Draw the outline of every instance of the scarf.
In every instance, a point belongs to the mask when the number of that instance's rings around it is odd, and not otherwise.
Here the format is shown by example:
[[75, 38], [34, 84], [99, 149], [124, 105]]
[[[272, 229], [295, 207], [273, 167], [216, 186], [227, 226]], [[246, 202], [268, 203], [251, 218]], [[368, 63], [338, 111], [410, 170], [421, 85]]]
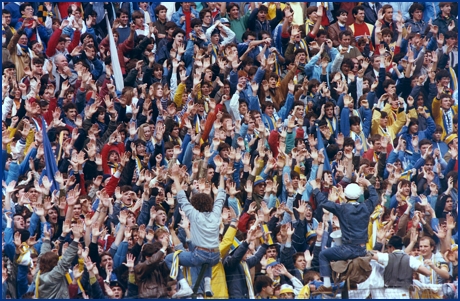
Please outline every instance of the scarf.
[[364, 133], [362, 131], [358, 134], [354, 133], [356, 132], [351, 131], [350, 134], [351, 138], [355, 141], [359, 140], [361, 143], [363, 147], [364, 152], [366, 152], [368, 149], [367, 143], [365, 137], [364, 138]]
[[248, 266], [246, 262], [242, 260], [241, 264], [244, 270], [246, 281], [246, 282], [248, 289], [249, 299], [253, 299], [255, 298], [252, 281]]
[[170, 273], [170, 277], [175, 280], [176, 280], [179, 270], [179, 254], [183, 251], [181, 250], [176, 250], [173, 255], [173, 259]]
[[33, 263], [31, 257], [31, 250], [27, 243], [23, 242], [19, 248], [20, 255], [19, 256], [17, 260], [17, 262], [19, 265], [28, 266], [33, 266]]

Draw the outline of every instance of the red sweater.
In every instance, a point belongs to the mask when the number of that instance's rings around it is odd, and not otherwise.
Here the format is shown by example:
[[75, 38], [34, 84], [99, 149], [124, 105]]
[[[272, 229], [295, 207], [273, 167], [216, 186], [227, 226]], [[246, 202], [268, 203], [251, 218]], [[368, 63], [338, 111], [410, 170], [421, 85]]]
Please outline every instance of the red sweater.
[[[48, 43], [48, 47], [46, 50], [46, 55], [50, 58], [56, 54], [56, 48], [58, 44], [60, 36], [62, 35], [62, 30], [58, 27], [53, 33], [50, 38]], [[78, 45], [80, 41], [81, 33], [79, 30], [74, 32], [73, 38], [67, 49], [70, 52], [68, 53], [72, 52], [75, 47], [78, 46]]]

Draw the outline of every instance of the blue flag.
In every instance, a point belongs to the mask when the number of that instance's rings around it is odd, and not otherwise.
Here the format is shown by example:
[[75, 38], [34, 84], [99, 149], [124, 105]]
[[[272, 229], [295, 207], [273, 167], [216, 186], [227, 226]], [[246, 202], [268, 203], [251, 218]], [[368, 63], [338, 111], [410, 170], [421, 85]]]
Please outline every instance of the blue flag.
[[45, 167], [44, 171], [41, 176], [46, 175], [50, 181], [51, 181], [52, 185], [50, 189], [50, 193], [54, 192], [55, 190], [59, 190], [59, 185], [54, 180], [54, 176], [58, 170], [55, 157], [47, 134], [46, 127], [47, 127], [44, 119], [42, 116], [42, 127], [43, 143], [45, 163]]
[[[326, 149], [324, 145], [321, 133], [319, 129], [319, 127], [317, 127], [317, 147], [318, 153], [322, 148], [323, 150], [324, 157], [325, 157], [323, 170], [332, 172], [332, 171], [327, 154]], [[334, 176], [332, 176], [333, 184], [336, 185], [336, 182]]]

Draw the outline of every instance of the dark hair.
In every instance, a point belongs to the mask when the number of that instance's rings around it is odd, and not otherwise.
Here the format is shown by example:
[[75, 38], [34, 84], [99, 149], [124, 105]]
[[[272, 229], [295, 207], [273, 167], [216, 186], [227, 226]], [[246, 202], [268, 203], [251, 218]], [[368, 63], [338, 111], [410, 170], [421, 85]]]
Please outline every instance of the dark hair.
[[441, 70], [436, 73], [435, 80], [438, 81], [442, 80], [442, 78], [446, 77], [450, 79], [451, 78], [450, 75], [449, 71], [448, 71], [444, 69]]
[[206, 13], [210, 13], [212, 18], [212, 13], [210, 9], [209, 8], [205, 8], [201, 10], [199, 14], [199, 18], [202, 20], [203, 20], [206, 14]]
[[383, 88], [385, 89], [389, 87], [389, 85], [394, 85], [396, 84], [394, 80], [392, 79], [386, 79], [383, 83]]
[[268, 13], [268, 7], [264, 5], [261, 5], [259, 8], [259, 12], [262, 12], [260, 11]]
[[386, 35], [391, 35], [389, 36], [393, 37], [393, 33], [391, 29], [389, 28], [384, 28], [384, 30], [383, 28], [381, 32], [382, 36], [382, 37]]
[[390, 8], [393, 9], [392, 5], [388, 4], [386, 4], [382, 6], [382, 11], [384, 14], [386, 10]]
[[445, 40], [446, 40], [450, 38], [452, 38], [457, 39], [458, 37], [456, 32], [452, 31], [448, 31], [444, 33], [444, 36]]
[[268, 276], [263, 275], [256, 278], [254, 285], [256, 295], [257, 294], [259, 294], [262, 290], [264, 288], [272, 285], [273, 284], [273, 280]]
[[163, 5], [162, 6], [161, 4], [157, 6], [154, 11], [156, 17], [157, 16], [158, 16], [161, 10], [166, 10], [167, 12], [167, 8]]
[[34, 57], [32, 60], [32, 64], [35, 65], [35, 64], [39, 64], [43, 65], [44, 63], [44, 59], [39, 57]]
[[4, 63], [3, 61], [2, 68], [2, 74], [3, 74], [5, 69], [15, 69], [16, 71], [16, 66], [13, 62], [9, 61], [5, 61]]
[[401, 250], [404, 244], [403, 245], [403, 241], [401, 237], [395, 235], [390, 238], [388, 242], [388, 246], [393, 246], [395, 249], [400, 250]]
[[344, 142], [343, 147], [348, 146], [353, 146], [351, 147], [355, 148], [355, 140], [354, 142], [353, 138], [349, 137], [346, 137], [344, 140]]
[[365, 10], [364, 6], [360, 5], [356, 6], [352, 9], [352, 14], [353, 16], [357, 15], [360, 10], [365, 11]]
[[208, 194], [202, 193], [198, 193], [193, 195], [190, 201], [190, 202], [194, 208], [200, 212], [212, 212], [213, 206], [213, 199]]
[[344, 13], [347, 15], [348, 15], [348, 11], [347, 11], [343, 9], [340, 9], [336, 11], [335, 16], [337, 17]]
[[194, 28], [196, 26], [201, 26], [202, 24], [202, 20], [198, 18], [194, 18], [191, 22], [191, 28]]
[[158, 241], [155, 241], [157, 242], [144, 244], [143, 248], [142, 249], [142, 254], [144, 258], [147, 257], [149, 257], [153, 255], [159, 251], [162, 247], [162, 243]]
[[9, 10], [5, 9], [2, 10], [2, 15], [11, 15], [11, 12]]
[[306, 13], [308, 18], [313, 12], [317, 12], [318, 8], [317, 6], [310, 6], [308, 7]]
[[252, 36], [257, 37], [257, 34], [255, 32], [251, 31], [245, 31], [242, 36], [242, 39], [243, 41], [248, 39], [249, 36]]
[[350, 58], [347, 58], [343, 59], [341, 66], [342, 67], [344, 65], [348, 65], [350, 69], [353, 69], [354, 65], [354, 63], [352, 59]]
[[186, 33], [186, 32], [180, 28], [178, 26], [174, 31], [172, 35], [172, 37], [175, 37], [177, 34], [182, 33], [185, 37]]
[[178, 27], [177, 26], [177, 24], [176, 23], [172, 21], [169, 21], [165, 23], [165, 29], [168, 30], [174, 28]]
[[440, 2], [439, 5], [440, 8], [444, 8], [443, 7], [448, 5], [452, 7], [452, 3], [448, 2]]
[[422, 147], [424, 145], [428, 145], [426, 144], [431, 145], [432, 145], [432, 142], [428, 139], [424, 138], [426, 139], [421, 139], [423, 140], [419, 141], [419, 147]]
[[67, 103], [63, 108], [64, 112], [68, 112], [71, 109], [76, 109], [77, 111], [77, 108], [75, 104], [71, 102], [69, 103]]
[[413, 3], [409, 9], [409, 11], [408, 11], [410, 16], [412, 17], [412, 14], [417, 10], [419, 10], [423, 12], [424, 10], [423, 6], [419, 3]]
[[32, 7], [33, 7], [31, 3], [27, 2], [26, 2], [22, 4], [21, 4], [19, 8], [19, 12], [25, 11], [25, 8], [29, 6]]
[[228, 11], [230, 11], [233, 7], [237, 7], [240, 11], [239, 5], [237, 3], [233, 2], [229, 4], [228, 7]]
[[319, 29], [316, 35], [316, 37], [321, 37], [319, 36], [324, 35], [328, 36], [328, 32], [327, 31], [323, 29]]
[[316, 276], [320, 276], [319, 272], [312, 270], [310, 270], [305, 273], [304, 272], [303, 279], [303, 284], [305, 285], [312, 281], [314, 281], [315, 277]]
[[342, 30], [339, 34], [338, 38], [340, 39], [338, 40], [342, 40], [344, 36], [351, 36], [349, 37], [353, 36], [353, 33], [351, 31], [347, 30], [343, 31]]
[[349, 118], [350, 124], [350, 126], [355, 125], [360, 125], [361, 121], [360, 117], [356, 116], [352, 116]]

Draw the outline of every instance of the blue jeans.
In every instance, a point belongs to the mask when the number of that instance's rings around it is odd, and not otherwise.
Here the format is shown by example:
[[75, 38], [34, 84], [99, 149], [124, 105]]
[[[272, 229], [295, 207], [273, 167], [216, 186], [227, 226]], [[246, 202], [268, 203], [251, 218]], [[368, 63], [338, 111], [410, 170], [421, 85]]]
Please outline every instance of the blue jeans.
[[365, 256], [367, 253], [365, 246], [355, 245], [350, 245], [344, 244], [346, 245], [337, 246], [321, 251], [319, 255], [320, 273], [320, 277], [331, 277], [332, 274], [330, 264], [331, 261], [336, 261], [352, 259]]
[[[220, 259], [220, 252], [209, 252], [195, 248], [192, 252], [188, 251], [184, 251], [179, 254], [179, 265], [187, 267], [197, 267], [199, 273], [202, 265], [206, 263], [209, 265], [204, 274], [204, 278], [208, 277], [211, 278], [212, 274], [212, 267], [218, 263]], [[166, 255], [165, 262], [170, 270], [172, 266], [173, 257], [174, 253]], [[184, 278], [181, 270], [179, 268], [177, 279], [178, 281]]]

